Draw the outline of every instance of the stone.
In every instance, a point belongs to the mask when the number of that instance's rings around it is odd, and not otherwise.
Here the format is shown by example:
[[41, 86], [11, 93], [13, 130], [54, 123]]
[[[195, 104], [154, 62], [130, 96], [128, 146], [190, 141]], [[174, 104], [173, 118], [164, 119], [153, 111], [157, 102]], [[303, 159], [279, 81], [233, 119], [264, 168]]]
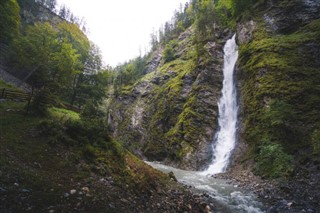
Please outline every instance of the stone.
[[168, 173], [168, 176], [173, 180], [176, 182], [177, 182], [177, 179], [172, 171]]
[[73, 189], [71, 190], [70, 191], [71, 196], [72, 195], [77, 193], [77, 190]]
[[91, 192], [90, 191], [88, 187], [83, 187], [81, 188], [82, 192], [87, 193]]

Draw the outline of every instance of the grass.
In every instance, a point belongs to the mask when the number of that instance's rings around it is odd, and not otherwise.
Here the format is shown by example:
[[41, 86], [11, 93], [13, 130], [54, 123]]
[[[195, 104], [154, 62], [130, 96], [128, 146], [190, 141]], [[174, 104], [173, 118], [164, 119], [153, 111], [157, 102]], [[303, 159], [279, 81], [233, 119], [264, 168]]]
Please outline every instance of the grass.
[[[68, 110], [56, 108], [50, 108], [47, 117], [41, 117], [23, 113], [24, 104], [8, 101], [0, 102], [0, 187], [5, 190], [0, 205], [0, 211], [5, 210], [16, 212], [26, 212], [30, 207], [33, 212], [46, 212], [50, 206], [57, 212], [73, 212], [78, 208], [85, 212], [109, 212], [106, 203], [118, 202], [118, 195], [127, 191], [141, 194], [157, 186], [165, 184], [169, 179], [164, 175], [154, 170], [127, 151], [117, 142], [109, 138], [104, 138], [94, 131], [99, 130], [97, 124], [81, 121], [79, 114]], [[89, 186], [93, 196], [77, 196], [64, 197], [65, 193], [69, 193], [71, 189], [79, 189], [84, 186]], [[99, 185], [99, 180], [107, 177], [113, 180], [113, 185], [108, 187]], [[39, 124], [47, 124], [48, 131], [45, 135]], [[76, 143], [65, 143], [66, 138], [72, 139]], [[68, 131], [73, 126], [74, 135], [70, 135]], [[87, 140], [89, 136], [98, 141]], [[53, 137], [54, 143], [50, 142]]]
[[15, 91], [20, 91], [21, 93], [22, 90], [18, 88], [11, 84], [7, 83], [0, 79], [0, 89], [4, 89], [2, 88], [9, 89]]
[[49, 116], [56, 119], [60, 120], [64, 120], [65, 121], [70, 119], [73, 120], [79, 120], [80, 118], [79, 113], [75, 112], [71, 110], [64, 109], [53, 107], [51, 108], [49, 108]]

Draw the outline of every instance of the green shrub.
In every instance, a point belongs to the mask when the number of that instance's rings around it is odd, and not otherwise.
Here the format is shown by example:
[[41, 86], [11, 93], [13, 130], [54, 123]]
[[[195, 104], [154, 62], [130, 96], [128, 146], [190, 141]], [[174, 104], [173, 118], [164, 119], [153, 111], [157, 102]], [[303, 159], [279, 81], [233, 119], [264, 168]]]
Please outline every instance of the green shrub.
[[83, 155], [86, 159], [86, 160], [90, 161], [94, 160], [97, 156], [96, 150], [95, 147], [91, 146], [93, 145], [88, 144], [85, 146], [84, 147], [82, 151]]
[[292, 160], [293, 160], [292, 156], [284, 152], [282, 147], [280, 144], [270, 143], [265, 143], [264, 145], [260, 146], [260, 151], [256, 159], [257, 163], [257, 172], [261, 175], [266, 175], [264, 176], [275, 178], [280, 177], [287, 176], [291, 174], [293, 170]]
[[312, 134], [311, 138], [313, 149], [314, 154], [320, 154], [320, 129], [315, 129]]
[[175, 56], [174, 55], [174, 51], [173, 47], [169, 44], [168, 43], [165, 47], [163, 54], [163, 59], [164, 57], [165, 62], [169, 62], [173, 60], [174, 60]]

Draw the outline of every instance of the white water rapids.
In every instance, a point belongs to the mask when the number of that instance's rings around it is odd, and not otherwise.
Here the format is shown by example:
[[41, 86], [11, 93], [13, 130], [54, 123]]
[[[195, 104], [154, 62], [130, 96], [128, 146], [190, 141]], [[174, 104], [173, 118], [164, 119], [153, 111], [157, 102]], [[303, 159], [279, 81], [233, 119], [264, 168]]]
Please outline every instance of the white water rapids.
[[207, 192], [210, 197], [214, 200], [216, 211], [226, 213], [261, 213], [263, 207], [261, 203], [257, 201], [253, 195], [227, 183], [223, 180], [211, 177], [211, 175], [224, 172], [228, 165], [230, 156], [235, 146], [236, 136], [237, 114], [238, 108], [236, 98], [236, 90], [234, 80], [234, 69], [238, 56], [238, 47], [236, 46], [235, 35], [227, 41], [224, 47], [224, 67], [223, 72], [224, 78], [221, 98], [218, 105], [219, 109], [219, 130], [215, 136], [213, 142], [213, 161], [207, 170], [198, 172], [181, 170], [154, 162], [147, 162], [148, 164], [157, 169], [166, 173], [173, 172], [179, 182], [193, 187], [193, 190], [197, 192]]
[[224, 47], [224, 63], [223, 74], [224, 78], [223, 82], [222, 95], [218, 104], [219, 114], [218, 123], [219, 121], [219, 130], [214, 138], [213, 149], [213, 154], [214, 158], [211, 164], [205, 172], [204, 170], [204, 174], [215, 174], [220, 173], [225, 171], [228, 165], [231, 154], [235, 146], [236, 138], [236, 131], [238, 108], [237, 103], [236, 90], [234, 80], [234, 69], [238, 56], [238, 47], [235, 40], [235, 34], [232, 38], [227, 41]]

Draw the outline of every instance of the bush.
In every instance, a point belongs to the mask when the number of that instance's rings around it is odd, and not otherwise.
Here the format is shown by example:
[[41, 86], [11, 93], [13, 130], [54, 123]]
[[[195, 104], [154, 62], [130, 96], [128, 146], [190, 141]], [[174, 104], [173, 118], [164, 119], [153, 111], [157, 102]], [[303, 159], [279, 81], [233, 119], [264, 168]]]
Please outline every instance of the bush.
[[292, 160], [293, 160], [292, 156], [284, 152], [282, 147], [280, 144], [270, 143], [266, 143], [260, 147], [260, 151], [256, 159], [257, 163], [257, 172], [261, 175], [263, 175], [274, 178], [280, 177], [287, 176], [291, 174], [293, 170]]
[[169, 62], [173, 60], [174, 60], [175, 56], [174, 55], [174, 50], [172, 46], [173, 45], [167, 44], [165, 48], [163, 53], [163, 57], [165, 61], [165, 62]]
[[313, 131], [311, 138], [313, 149], [313, 153], [316, 154], [320, 154], [320, 130], [318, 129], [317, 129]]

